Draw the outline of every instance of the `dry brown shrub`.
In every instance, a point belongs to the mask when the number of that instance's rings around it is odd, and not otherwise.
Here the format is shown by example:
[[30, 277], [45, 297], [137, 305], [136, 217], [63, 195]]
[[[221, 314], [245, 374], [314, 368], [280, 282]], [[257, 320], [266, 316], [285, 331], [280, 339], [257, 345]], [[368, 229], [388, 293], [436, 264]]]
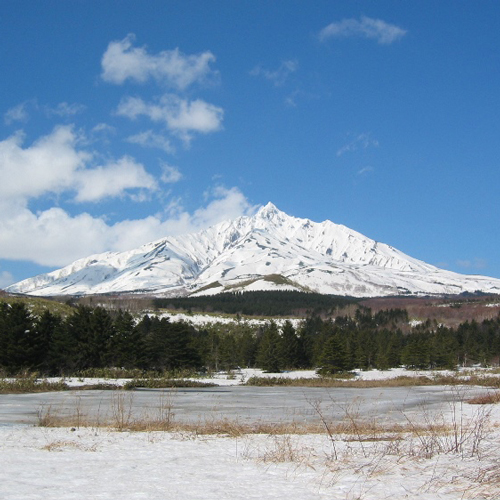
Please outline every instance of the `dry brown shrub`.
[[492, 392], [472, 398], [467, 401], [470, 404], [476, 404], [480, 405], [491, 404], [495, 404], [500, 402], [500, 391], [494, 391], [496, 392]]

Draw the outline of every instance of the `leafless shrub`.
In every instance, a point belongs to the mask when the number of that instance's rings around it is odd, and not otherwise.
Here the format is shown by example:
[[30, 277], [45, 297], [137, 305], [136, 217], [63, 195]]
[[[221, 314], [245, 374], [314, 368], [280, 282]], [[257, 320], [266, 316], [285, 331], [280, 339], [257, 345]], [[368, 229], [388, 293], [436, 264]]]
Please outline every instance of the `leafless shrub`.
[[113, 427], [120, 431], [129, 429], [132, 423], [133, 394], [133, 393], [114, 392], [112, 396], [112, 421]]
[[272, 445], [267, 448], [260, 458], [261, 461], [265, 463], [279, 463], [288, 462], [298, 464], [304, 463], [311, 455], [311, 449], [301, 446], [296, 442], [294, 440], [292, 435], [288, 434], [281, 435], [270, 436]]

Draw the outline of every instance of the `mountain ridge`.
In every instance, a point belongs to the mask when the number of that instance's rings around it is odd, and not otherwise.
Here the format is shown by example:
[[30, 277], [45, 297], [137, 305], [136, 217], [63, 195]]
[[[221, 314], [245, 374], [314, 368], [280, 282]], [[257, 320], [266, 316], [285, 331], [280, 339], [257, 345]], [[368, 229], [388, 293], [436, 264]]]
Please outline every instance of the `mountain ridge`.
[[21, 281], [8, 287], [8, 292], [47, 296], [54, 295], [80, 295], [106, 293], [146, 293], [158, 295], [186, 295], [196, 293], [216, 293], [228, 290], [298, 289], [338, 295], [363, 296], [448, 294], [481, 291], [491, 293], [500, 293], [500, 280], [488, 277], [463, 275], [444, 270], [409, 256], [389, 245], [371, 239], [345, 226], [326, 221], [320, 223], [290, 216], [268, 203], [255, 214], [221, 222], [201, 231], [174, 237], [166, 237], [125, 252], [107, 252], [80, 259], [61, 269]]

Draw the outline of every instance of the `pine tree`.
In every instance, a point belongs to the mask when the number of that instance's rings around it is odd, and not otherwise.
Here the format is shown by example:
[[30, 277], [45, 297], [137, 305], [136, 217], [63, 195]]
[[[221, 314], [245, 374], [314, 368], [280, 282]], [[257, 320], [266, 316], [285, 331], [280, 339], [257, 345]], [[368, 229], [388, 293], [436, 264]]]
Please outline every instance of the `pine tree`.
[[121, 367], [129, 369], [137, 367], [140, 363], [143, 353], [142, 339], [139, 331], [135, 324], [134, 319], [130, 313], [119, 310], [117, 317], [114, 320], [114, 334], [109, 343], [109, 355], [108, 360], [110, 365], [116, 367]]
[[346, 371], [350, 369], [348, 357], [344, 344], [340, 340], [337, 335], [332, 335], [325, 343], [319, 359], [319, 366], [318, 373], [325, 375], [329, 375]]
[[36, 335], [34, 319], [23, 302], [15, 302], [12, 304], [8, 304], [4, 309], [2, 316], [2, 364], [9, 372], [14, 373], [24, 369], [33, 369], [36, 363], [34, 359], [34, 354]]
[[275, 324], [272, 320], [265, 329], [259, 345], [257, 357], [257, 365], [265, 371], [267, 372], [276, 373], [280, 372], [281, 368], [280, 345], [280, 337], [276, 323]]
[[293, 326], [291, 322], [288, 319], [283, 326], [280, 341], [280, 348], [281, 366], [286, 369], [299, 368], [301, 355], [300, 350], [300, 343]]

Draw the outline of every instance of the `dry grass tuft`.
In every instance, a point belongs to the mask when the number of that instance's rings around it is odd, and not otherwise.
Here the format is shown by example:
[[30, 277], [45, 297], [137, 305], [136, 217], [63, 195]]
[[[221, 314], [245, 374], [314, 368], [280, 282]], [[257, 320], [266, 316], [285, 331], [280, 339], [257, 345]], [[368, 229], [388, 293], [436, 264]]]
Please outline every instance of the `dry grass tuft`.
[[35, 393], [42, 392], [65, 391], [70, 390], [70, 388], [64, 381], [50, 382], [44, 379], [39, 379], [35, 376], [25, 376], [23, 377], [8, 379], [0, 379], [0, 394], [12, 394]]
[[75, 450], [84, 451], [88, 451], [93, 452], [97, 451], [97, 445], [86, 446], [81, 443], [73, 441], [65, 440], [55, 440], [43, 446], [41, 449], [52, 452], [58, 452]]
[[256, 386], [292, 386], [303, 387], [360, 388], [393, 387], [433, 386], [437, 385], [452, 386], [461, 385], [476, 386], [500, 388], [500, 377], [496, 377], [473, 374], [465, 376], [461, 374], [451, 375], [443, 375], [430, 372], [428, 376], [399, 376], [391, 379], [369, 380], [352, 379], [352, 374], [344, 374], [343, 376], [331, 377], [303, 378], [289, 378], [280, 376], [274, 377], [260, 377], [256, 376], [249, 378], [245, 385]]
[[489, 404], [495, 404], [500, 402], [500, 391], [495, 391], [497, 392], [491, 392], [468, 400], [467, 402], [470, 404], [476, 404], [480, 405]]
[[288, 434], [278, 435], [270, 436], [272, 441], [270, 446], [267, 447], [258, 460], [267, 463], [283, 463], [288, 462], [290, 463], [301, 464], [308, 461], [313, 454], [313, 449], [302, 446], [296, 441], [292, 435]]

